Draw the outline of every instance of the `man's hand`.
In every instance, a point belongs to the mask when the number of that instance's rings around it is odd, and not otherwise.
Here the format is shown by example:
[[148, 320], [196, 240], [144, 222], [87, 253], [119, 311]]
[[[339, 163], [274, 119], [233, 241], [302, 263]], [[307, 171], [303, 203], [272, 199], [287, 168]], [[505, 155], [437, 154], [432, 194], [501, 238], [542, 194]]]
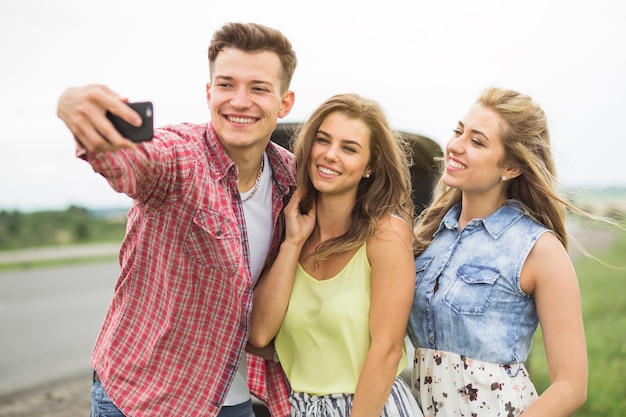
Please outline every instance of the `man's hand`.
[[58, 99], [57, 115], [67, 126], [73, 134], [76, 141], [89, 152], [99, 152], [114, 151], [121, 148], [132, 148], [135, 144], [121, 136], [106, 116], [107, 110], [136, 126], [140, 126], [142, 122], [141, 117], [125, 103], [127, 99], [121, 97], [104, 85], [87, 85], [89, 86], [68, 88]]

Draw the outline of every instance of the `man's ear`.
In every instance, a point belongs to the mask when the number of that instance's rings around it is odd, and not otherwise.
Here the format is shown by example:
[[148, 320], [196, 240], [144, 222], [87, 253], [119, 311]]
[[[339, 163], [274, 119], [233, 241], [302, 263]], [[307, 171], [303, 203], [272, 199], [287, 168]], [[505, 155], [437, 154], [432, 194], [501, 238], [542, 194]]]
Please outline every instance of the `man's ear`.
[[294, 92], [290, 90], [285, 93], [282, 97], [281, 104], [281, 109], [280, 109], [277, 117], [282, 118], [288, 115], [292, 108], [294, 104], [295, 100], [295, 94]]
[[211, 83], [207, 83], [206, 86], [206, 95], [207, 103], [209, 104], [209, 108], [210, 108], [210, 104], [211, 88]]

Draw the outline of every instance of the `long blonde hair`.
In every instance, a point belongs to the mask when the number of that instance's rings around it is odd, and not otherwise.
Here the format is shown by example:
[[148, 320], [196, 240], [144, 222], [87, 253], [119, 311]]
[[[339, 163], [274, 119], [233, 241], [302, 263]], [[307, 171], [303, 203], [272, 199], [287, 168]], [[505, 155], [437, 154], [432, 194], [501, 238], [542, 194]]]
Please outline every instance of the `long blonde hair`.
[[389, 215], [396, 215], [402, 217], [409, 227], [413, 227], [413, 203], [411, 197], [411, 185], [409, 167], [409, 150], [408, 145], [399, 133], [391, 128], [383, 111], [378, 103], [355, 94], [340, 94], [330, 98], [318, 107], [295, 135], [292, 148], [295, 155], [298, 187], [304, 189], [300, 207], [301, 212], [309, 211], [317, 197], [318, 192], [313, 186], [307, 168], [310, 164], [311, 150], [321, 124], [328, 115], [338, 112], [349, 118], [362, 121], [369, 127], [371, 155], [369, 163], [372, 173], [370, 177], [362, 179], [358, 186], [356, 198], [346, 233], [322, 243], [313, 254], [314, 261], [325, 259], [333, 253], [339, 253], [358, 248], [373, 234], [378, 220]]
[[[568, 208], [578, 212], [582, 212], [559, 196], [556, 187], [556, 171], [551, 149], [550, 137], [546, 115], [539, 105], [528, 96], [512, 90], [490, 87], [483, 91], [476, 102], [497, 112], [502, 119], [500, 135], [504, 149], [504, 156], [501, 162], [519, 168], [523, 174], [507, 182], [507, 198], [518, 201], [526, 213], [540, 223], [554, 232], [567, 250], [568, 244], [568, 236], [565, 223]], [[440, 178], [436, 188], [434, 200], [418, 219], [415, 231], [416, 239], [416, 254], [423, 252], [431, 241], [444, 216], [450, 208], [461, 201], [462, 194], [460, 190], [447, 187]]]

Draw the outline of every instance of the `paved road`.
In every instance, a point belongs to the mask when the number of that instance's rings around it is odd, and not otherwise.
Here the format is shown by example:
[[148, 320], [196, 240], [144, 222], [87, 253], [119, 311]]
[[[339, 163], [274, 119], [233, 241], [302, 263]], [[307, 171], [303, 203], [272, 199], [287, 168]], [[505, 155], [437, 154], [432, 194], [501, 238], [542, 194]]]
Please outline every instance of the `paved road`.
[[0, 273], [0, 396], [23, 389], [54, 381], [89, 370], [89, 358], [93, 344], [112, 294], [115, 281], [120, 270], [116, 261], [90, 264]]
[[38, 248], [4, 251], [0, 252], [0, 264], [14, 263], [36, 261], [42, 261], [64, 259], [72, 259], [88, 257], [111, 256], [118, 254], [120, 243], [103, 243], [101, 244], [71, 245], [67, 246]]

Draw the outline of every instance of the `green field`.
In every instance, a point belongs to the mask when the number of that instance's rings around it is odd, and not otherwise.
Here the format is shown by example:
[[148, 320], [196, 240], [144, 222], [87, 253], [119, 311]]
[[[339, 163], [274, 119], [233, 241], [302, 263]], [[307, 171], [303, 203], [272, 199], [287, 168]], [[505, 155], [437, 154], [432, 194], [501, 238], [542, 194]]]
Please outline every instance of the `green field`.
[[[588, 398], [586, 403], [574, 416], [579, 417], [626, 417], [626, 235], [622, 232], [609, 251], [593, 254], [610, 266], [605, 266], [599, 261], [589, 257], [581, 257], [575, 263], [580, 284], [588, 354], [589, 368]], [[532, 378], [540, 393], [550, 384], [542, 342], [541, 334], [539, 330], [528, 363]]]

